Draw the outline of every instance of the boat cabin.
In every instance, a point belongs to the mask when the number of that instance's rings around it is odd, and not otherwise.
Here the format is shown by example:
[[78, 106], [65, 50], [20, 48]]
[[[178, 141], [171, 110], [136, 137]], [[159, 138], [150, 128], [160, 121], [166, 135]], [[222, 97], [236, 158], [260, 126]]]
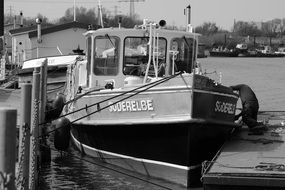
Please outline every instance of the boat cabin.
[[96, 88], [100, 87], [113, 88], [120, 88], [138, 84], [142, 84], [154, 78], [156, 79], [162, 77], [172, 75], [181, 71], [187, 73], [191, 73], [196, 62], [198, 43], [197, 41], [198, 35], [190, 32], [161, 29], [154, 24], [150, 24], [137, 27], [132, 29], [118, 28], [99, 29], [95, 31], [89, 31], [85, 33], [87, 43], [87, 61], [79, 70], [79, 85], [83, 88]]

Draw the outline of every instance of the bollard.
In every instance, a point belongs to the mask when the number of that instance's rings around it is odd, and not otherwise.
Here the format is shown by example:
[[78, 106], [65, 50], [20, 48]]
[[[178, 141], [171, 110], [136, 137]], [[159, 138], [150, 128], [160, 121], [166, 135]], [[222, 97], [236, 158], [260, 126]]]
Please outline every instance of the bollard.
[[19, 136], [19, 144], [18, 165], [17, 185], [17, 189], [26, 190], [28, 190], [29, 172], [29, 164], [30, 142], [30, 130], [31, 108], [31, 98], [32, 84], [28, 83], [22, 85], [21, 90], [21, 122]]
[[39, 101], [40, 81], [40, 69], [41, 68], [37, 67], [34, 69], [33, 76], [33, 86], [32, 90], [31, 117], [31, 127], [30, 134], [31, 132], [30, 143], [30, 150], [29, 169], [29, 189], [31, 190], [35, 190], [38, 184], [38, 166], [39, 146], [38, 141], [39, 133]]
[[14, 180], [15, 178], [15, 174], [16, 152], [16, 130], [17, 114], [17, 110], [13, 108], [0, 108], [0, 175], [0, 189], [10, 190], [14, 190], [16, 189]]

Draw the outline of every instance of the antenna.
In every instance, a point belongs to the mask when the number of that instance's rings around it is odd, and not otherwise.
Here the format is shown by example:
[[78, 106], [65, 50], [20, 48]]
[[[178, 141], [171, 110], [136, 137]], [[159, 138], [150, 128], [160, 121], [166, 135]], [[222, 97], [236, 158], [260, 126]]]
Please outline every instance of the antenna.
[[74, 13], [73, 11], [74, 15], [74, 21], [76, 21], [76, 9], [75, 0], [73, 1], [73, 5], [74, 11], [73, 9]]
[[135, 2], [143, 2], [146, 0], [120, 0], [117, 2], [129, 2], [130, 4], [130, 13], [129, 14], [131, 15], [129, 15], [132, 19], [133, 17], [135, 12], [134, 3]]
[[99, 20], [97, 21], [101, 23], [99, 24], [98, 22], [98, 25], [101, 25], [102, 28], [104, 28], [103, 18], [102, 11], [102, 7], [101, 2], [102, 1], [98, 0], [98, 14]]

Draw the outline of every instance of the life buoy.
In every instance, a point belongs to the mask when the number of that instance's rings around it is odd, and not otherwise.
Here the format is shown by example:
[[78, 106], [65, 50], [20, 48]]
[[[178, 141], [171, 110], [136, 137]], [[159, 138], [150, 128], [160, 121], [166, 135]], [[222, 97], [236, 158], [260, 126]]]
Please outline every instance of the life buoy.
[[56, 125], [56, 129], [54, 135], [54, 147], [58, 150], [63, 151], [67, 150], [68, 146], [69, 146], [70, 136], [70, 132], [71, 124], [69, 120], [70, 119], [64, 118], [60, 118], [57, 123]]

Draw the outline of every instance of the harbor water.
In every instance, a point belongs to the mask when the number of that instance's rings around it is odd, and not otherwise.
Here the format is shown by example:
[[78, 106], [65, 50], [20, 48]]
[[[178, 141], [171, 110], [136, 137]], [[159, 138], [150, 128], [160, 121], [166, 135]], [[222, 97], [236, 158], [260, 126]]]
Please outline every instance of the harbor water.
[[[183, 189], [183, 187], [179, 186], [155, 179], [150, 179], [144, 176], [141, 176], [101, 162], [82, 154], [78, 151], [71, 147], [68, 153], [60, 153], [52, 148], [52, 155], [51, 162], [41, 166], [40, 171], [40, 189], [79, 189], [81, 190], [86, 189], [111, 190], [115, 189], [130, 190], [149, 190], [172, 189]], [[249, 85], [255, 92], [259, 101], [261, 111], [285, 111], [285, 89], [284, 85], [285, 77], [284, 73], [285, 67], [285, 58], [232, 58], [210, 57], [208, 58], [198, 59], [202, 67], [202, 71], [212, 78], [218, 81], [221, 80], [222, 84], [227, 85], [232, 85], [244, 83]], [[3, 99], [4, 96], [0, 95], [0, 106], [10, 106], [19, 108], [19, 104], [15, 100], [20, 98], [20, 94], [16, 93], [13, 98], [12, 96], [8, 99]], [[197, 189], [203, 189], [201, 187]]]
[[72, 146], [68, 152], [62, 154], [56, 150], [52, 149], [51, 153], [52, 157], [50, 163], [46, 163], [41, 166], [40, 173], [40, 189], [44, 190], [63, 189], [90, 190], [88, 189], [105, 190], [150, 190], [173, 189], [181, 189], [173, 184], [168, 184], [160, 181], [150, 180], [144, 177], [121, 169], [107, 164], [90, 157], [82, 155], [79, 151], [74, 149]]

